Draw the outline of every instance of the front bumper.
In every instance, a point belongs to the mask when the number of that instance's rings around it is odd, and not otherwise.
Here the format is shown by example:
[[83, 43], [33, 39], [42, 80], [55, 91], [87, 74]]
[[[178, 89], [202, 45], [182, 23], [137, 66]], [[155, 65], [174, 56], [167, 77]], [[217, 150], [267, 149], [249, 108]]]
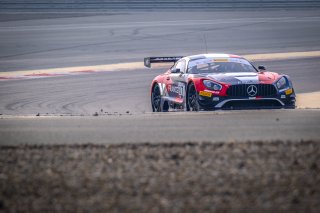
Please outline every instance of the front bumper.
[[[263, 105], [276, 106], [282, 106], [286, 105], [280, 100], [275, 98], [269, 98], [251, 99], [245, 98], [243, 99], [227, 99], [220, 102], [215, 105], [215, 108], [222, 108], [226, 106], [227, 104], [228, 106], [231, 105], [231, 107], [233, 103], [237, 103], [237, 105], [241, 105], [245, 106], [248, 105], [249, 107], [255, 105], [259, 106], [259, 102], [260, 102], [262, 107]], [[241, 102], [243, 103], [240, 103]]]
[[293, 93], [289, 95], [281, 94], [276, 95], [278, 96], [268, 97], [238, 97], [222, 96], [224, 97], [217, 96], [207, 97], [199, 96], [199, 103], [202, 108], [207, 109], [249, 109], [255, 108], [259, 109], [264, 108], [295, 108], [295, 97], [294, 93]]

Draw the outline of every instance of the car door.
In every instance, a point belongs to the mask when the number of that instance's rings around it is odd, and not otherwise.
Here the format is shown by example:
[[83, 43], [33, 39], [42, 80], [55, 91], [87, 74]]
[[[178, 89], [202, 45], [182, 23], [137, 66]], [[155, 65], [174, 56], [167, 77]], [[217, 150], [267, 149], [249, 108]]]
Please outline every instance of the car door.
[[175, 64], [171, 70], [171, 72], [166, 76], [168, 96], [169, 96], [169, 100], [173, 102], [182, 104], [184, 100], [186, 88], [186, 84], [184, 76], [186, 71], [186, 62], [183, 58]]

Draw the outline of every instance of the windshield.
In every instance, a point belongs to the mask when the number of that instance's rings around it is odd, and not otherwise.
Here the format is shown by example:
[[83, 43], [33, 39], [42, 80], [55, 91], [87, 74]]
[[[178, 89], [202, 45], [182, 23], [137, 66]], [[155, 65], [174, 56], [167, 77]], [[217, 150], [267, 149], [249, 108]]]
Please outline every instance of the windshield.
[[224, 73], [245, 72], [257, 72], [255, 68], [247, 61], [245, 59], [237, 58], [203, 58], [205, 59], [190, 60], [188, 66], [188, 72], [191, 73], [195, 74], [200, 73]]

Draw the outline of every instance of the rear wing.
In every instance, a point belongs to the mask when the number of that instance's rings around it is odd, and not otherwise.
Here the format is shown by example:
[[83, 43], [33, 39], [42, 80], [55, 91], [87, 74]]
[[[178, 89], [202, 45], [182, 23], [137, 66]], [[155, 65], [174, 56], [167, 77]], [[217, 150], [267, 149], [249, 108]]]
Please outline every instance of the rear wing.
[[144, 66], [150, 68], [151, 68], [151, 64], [154, 63], [162, 63], [175, 62], [179, 60], [185, 56], [174, 56], [172, 57], [150, 57], [144, 58]]

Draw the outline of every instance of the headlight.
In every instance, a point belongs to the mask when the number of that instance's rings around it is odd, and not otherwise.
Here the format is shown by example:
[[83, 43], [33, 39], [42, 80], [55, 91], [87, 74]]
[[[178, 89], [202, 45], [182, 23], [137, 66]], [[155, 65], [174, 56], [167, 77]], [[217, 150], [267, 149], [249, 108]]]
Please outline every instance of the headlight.
[[277, 88], [280, 90], [285, 89], [287, 86], [288, 88], [288, 83], [286, 78], [285, 77], [281, 77], [276, 83]]
[[211, 90], [213, 90], [220, 91], [222, 88], [223, 87], [219, 84], [209, 80], [203, 80], [203, 84], [206, 85], [204, 86]]

